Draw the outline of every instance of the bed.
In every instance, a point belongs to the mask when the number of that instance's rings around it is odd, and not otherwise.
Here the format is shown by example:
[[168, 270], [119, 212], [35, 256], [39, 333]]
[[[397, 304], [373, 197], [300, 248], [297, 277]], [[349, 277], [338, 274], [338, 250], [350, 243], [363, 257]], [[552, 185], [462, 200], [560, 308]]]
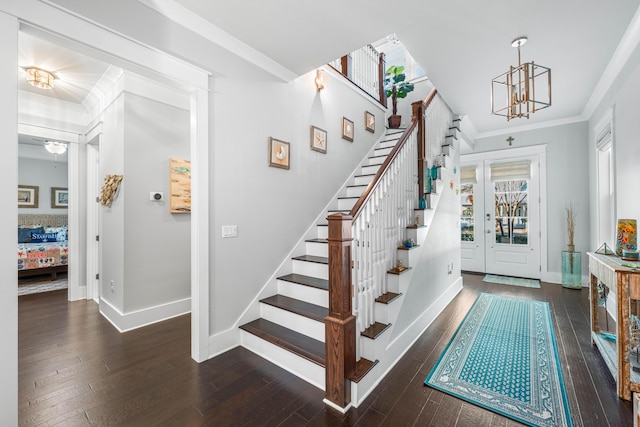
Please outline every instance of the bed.
[[58, 273], [67, 272], [68, 262], [68, 232], [66, 215], [24, 214], [19, 214], [18, 225], [17, 262], [18, 277], [25, 277], [39, 275], [50, 275], [50, 280], [55, 280]]

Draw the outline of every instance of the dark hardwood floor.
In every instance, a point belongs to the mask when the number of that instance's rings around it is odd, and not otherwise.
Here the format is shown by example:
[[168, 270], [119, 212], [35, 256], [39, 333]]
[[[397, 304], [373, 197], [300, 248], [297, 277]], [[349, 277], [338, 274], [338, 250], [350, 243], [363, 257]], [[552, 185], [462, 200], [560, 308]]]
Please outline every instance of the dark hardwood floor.
[[587, 290], [571, 290], [543, 282], [541, 290], [483, 283], [482, 276], [464, 274], [465, 288], [408, 351], [399, 363], [362, 404], [343, 415], [322, 403], [323, 392], [271, 363], [240, 347], [198, 365], [190, 359], [190, 316], [183, 316], [120, 335], [98, 312], [97, 305], [92, 301], [66, 302], [66, 290], [19, 297], [19, 419], [22, 426], [54, 425], [69, 426], [385, 426], [514, 426], [518, 423], [424, 386], [423, 381], [479, 293], [486, 292], [547, 301], [550, 305], [574, 426], [632, 426], [631, 404], [616, 398], [614, 381], [597, 351], [590, 343]]

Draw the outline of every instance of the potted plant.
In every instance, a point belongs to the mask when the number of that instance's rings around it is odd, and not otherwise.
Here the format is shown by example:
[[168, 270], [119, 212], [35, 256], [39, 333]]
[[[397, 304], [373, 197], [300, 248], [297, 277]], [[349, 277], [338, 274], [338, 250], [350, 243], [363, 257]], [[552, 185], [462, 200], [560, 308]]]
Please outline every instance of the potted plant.
[[391, 97], [392, 103], [392, 115], [388, 118], [389, 128], [396, 128], [400, 127], [401, 121], [401, 116], [397, 114], [397, 102], [398, 98], [405, 98], [407, 94], [413, 91], [414, 87], [413, 83], [407, 82], [404, 72], [404, 66], [393, 65], [387, 69], [385, 79], [385, 89], [387, 98]]

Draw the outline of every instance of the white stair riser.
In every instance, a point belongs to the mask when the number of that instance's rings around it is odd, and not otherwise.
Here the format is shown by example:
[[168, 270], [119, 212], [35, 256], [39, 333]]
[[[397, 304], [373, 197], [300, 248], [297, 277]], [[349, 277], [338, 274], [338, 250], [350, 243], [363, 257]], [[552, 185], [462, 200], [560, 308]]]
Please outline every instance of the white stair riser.
[[303, 261], [293, 260], [293, 273], [324, 279], [328, 279], [328, 265], [319, 263]]
[[402, 304], [402, 300], [405, 295], [401, 295], [388, 304], [378, 303], [375, 304], [375, 321], [386, 324], [395, 322], [399, 311]]
[[339, 199], [338, 202], [338, 210], [351, 210], [357, 201], [357, 199], [355, 198], [350, 198], [346, 199]]
[[418, 225], [423, 226], [426, 224], [430, 224], [432, 220], [434, 213], [435, 212], [431, 209], [415, 209], [414, 212], [414, 217], [418, 216], [419, 217], [418, 221]]
[[368, 185], [372, 180], [374, 176], [375, 175], [372, 175], [368, 176], [356, 176], [354, 181], [354, 185]]
[[328, 226], [326, 225], [319, 225], [316, 227], [317, 231], [317, 238], [324, 238], [324, 239], [328, 238]]
[[[423, 246], [428, 245], [428, 242], [425, 242], [425, 239], [428, 232], [428, 227], [423, 227], [419, 228], [411, 228], [406, 230], [406, 239], [414, 239], [419, 245]], [[417, 249], [412, 250], [417, 252]], [[412, 252], [410, 251], [403, 251], [406, 252]]]
[[374, 360], [379, 359], [384, 357], [385, 350], [391, 336], [393, 325], [391, 325], [381, 334], [375, 339], [372, 339], [360, 336], [360, 345], [361, 357], [364, 357], [370, 360]]
[[390, 154], [393, 149], [393, 147], [388, 147], [386, 148], [376, 148], [374, 152], [374, 155], [377, 156], [387, 156]]
[[286, 281], [278, 280], [278, 294], [303, 301], [313, 304], [328, 308], [328, 291], [316, 288], [298, 284]]
[[404, 266], [414, 267], [418, 263], [419, 259], [420, 249], [422, 248], [416, 248], [409, 250], [401, 250], [403, 249], [397, 251], [397, 259], [401, 260]]
[[445, 155], [450, 156], [453, 154], [453, 146], [451, 145], [446, 145], [442, 146], [442, 151]]
[[361, 169], [361, 174], [364, 175], [376, 174], [380, 166], [378, 165], [366, 165], [368, 166], [363, 166]]
[[366, 188], [365, 186], [358, 186], [354, 187], [348, 187], [347, 189], [346, 196], [349, 197], [360, 197]]
[[306, 254], [315, 256], [328, 257], [328, 243], [310, 242], [305, 242], [306, 250]]
[[368, 158], [368, 165], [382, 165], [386, 159], [386, 156], [375, 156], [377, 157], [372, 157]]
[[260, 307], [260, 314], [262, 318], [290, 329], [322, 342], [325, 342], [325, 330], [323, 322], [319, 322], [297, 314], [284, 310], [278, 308], [261, 302]]
[[279, 366], [323, 390], [325, 389], [325, 369], [320, 366], [256, 336], [245, 331], [241, 331], [241, 342], [242, 346]]

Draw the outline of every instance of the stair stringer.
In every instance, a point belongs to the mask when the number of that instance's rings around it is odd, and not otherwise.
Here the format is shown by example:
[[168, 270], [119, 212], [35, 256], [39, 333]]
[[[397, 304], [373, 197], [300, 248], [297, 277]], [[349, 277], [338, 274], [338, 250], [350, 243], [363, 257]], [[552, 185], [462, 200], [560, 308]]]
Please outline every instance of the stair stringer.
[[451, 191], [443, 186], [454, 179], [453, 168], [453, 148], [448, 148], [447, 153], [444, 157], [445, 163], [441, 170], [441, 175], [436, 183], [436, 192], [430, 195], [431, 199], [429, 209], [420, 210], [416, 209], [416, 213], [421, 215], [421, 227], [407, 228], [405, 239], [413, 238], [419, 246], [408, 250], [398, 250], [399, 256], [404, 265], [412, 268], [398, 275], [392, 274], [387, 274], [387, 288], [392, 292], [400, 293], [400, 296], [382, 308], [386, 304], [376, 303], [375, 309], [375, 320], [384, 323], [391, 323], [388, 328], [374, 340], [359, 336], [362, 357], [379, 361], [368, 374], [357, 383], [352, 382], [351, 386], [352, 394], [352, 405], [357, 407], [371, 392], [409, 349], [413, 344], [462, 289], [462, 277], [458, 278], [407, 327], [394, 336], [395, 321], [397, 318], [407, 291], [412, 282], [416, 264], [429, 241], [430, 227], [437, 215], [444, 213], [439, 208], [443, 191]]
[[209, 337], [209, 358], [223, 353], [241, 344], [241, 338], [239, 326], [260, 317], [260, 300], [274, 294], [278, 293], [278, 283], [277, 278], [293, 271], [293, 262], [292, 258], [304, 252], [306, 240], [317, 236], [317, 224], [327, 224], [326, 219], [330, 210], [337, 208], [337, 198], [346, 194], [346, 189], [348, 185], [354, 182], [355, 177], [366, 163], [378, 146], [386, 140], [387, 134], [383, 133], [372, 145], [370, 150], [365, 154], [359, 164], [345, 180], [318, 216], [311, 224], [299, 240], [295, 243], [290, 251], [268, 279], [263, 286], [230, 328]]

